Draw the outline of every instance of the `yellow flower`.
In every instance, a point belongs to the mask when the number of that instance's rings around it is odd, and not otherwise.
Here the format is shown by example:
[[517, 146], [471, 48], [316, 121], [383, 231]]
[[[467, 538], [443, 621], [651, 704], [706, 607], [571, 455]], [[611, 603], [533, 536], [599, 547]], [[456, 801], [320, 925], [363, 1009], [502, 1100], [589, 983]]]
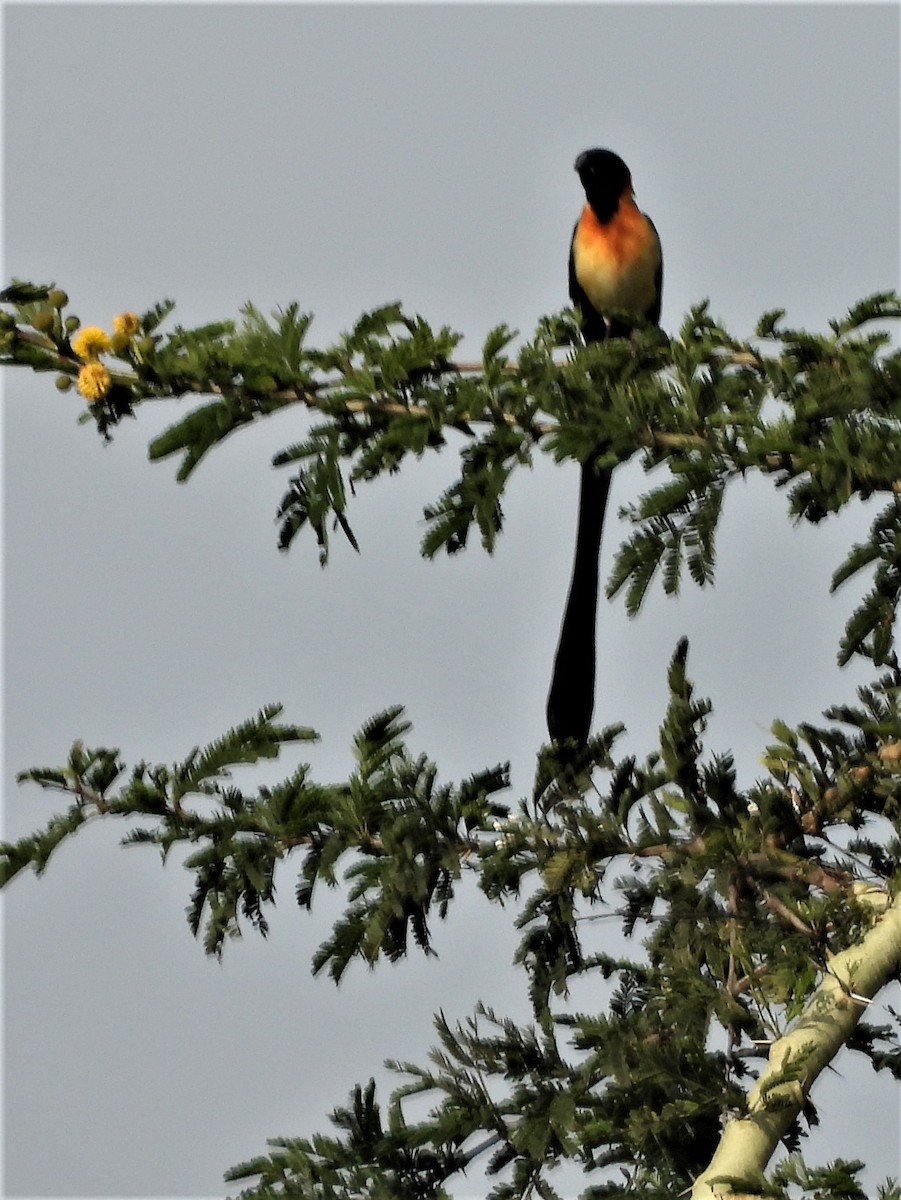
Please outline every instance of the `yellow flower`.
[[136, 313], [129, 311], [116, 315], [113, 319], [113, 326], [114, 334], [130, 338], [140, 329], [140, 319]]
[[128, 311], [116, 315], [113, 319], [113, 334], [111, 340], [112, 351], [117, 355], [121, 356], [123, 352], [129, 348], [135, 336], [140, 330], [140, 318], [133, 312]]
[[111, 345], [109, 336], [103, 329], [93, 326], [85, 326], [72, 340], [72, 348], [75, 354], [81, 359], [89, 362], [96, 359], [100, 354], [109, 352]]
[[77, 391], [88, 400], [89, 404], [93, 404], [102, 400], [110, 390], [112, 381], [108, 370], [96, 360], [85, 364], [79, 371], [77, 379]]

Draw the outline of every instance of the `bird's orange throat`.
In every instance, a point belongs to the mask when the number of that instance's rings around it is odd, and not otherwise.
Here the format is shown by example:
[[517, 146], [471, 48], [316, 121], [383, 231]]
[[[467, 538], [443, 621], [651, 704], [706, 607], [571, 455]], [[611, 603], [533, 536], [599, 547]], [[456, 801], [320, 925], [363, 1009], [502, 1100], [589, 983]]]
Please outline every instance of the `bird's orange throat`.
[[655, 277], [661, 261], [660, 243], [654, 228], [629, 195], [624, 195], [613, 217], [606, 223], [600, 222], [589, 203], [584, 206], [574, 234], [573, 253], [576, 278], [593, 306], [600, 314], [613, 310], [642, 316], [650, 310], [657, 299]]

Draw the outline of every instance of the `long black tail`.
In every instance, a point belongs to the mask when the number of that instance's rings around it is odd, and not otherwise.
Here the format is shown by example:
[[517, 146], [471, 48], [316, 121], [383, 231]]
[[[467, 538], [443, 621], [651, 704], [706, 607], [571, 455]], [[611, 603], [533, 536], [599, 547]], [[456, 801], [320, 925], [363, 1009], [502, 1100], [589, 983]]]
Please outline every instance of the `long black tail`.
[[550, 737], [558, 742], [571, 737], [583, 746], [587, 741], [593, 712], [596, 664], [596, 628], [599, 576], [599, 556], [602, 528], [612, 472], [608, 470], [597, 474], [590, 462], [581, 466], [579, 514], [573, 572], [554, 665], [553, 676], [547, 703], [547, 720]]

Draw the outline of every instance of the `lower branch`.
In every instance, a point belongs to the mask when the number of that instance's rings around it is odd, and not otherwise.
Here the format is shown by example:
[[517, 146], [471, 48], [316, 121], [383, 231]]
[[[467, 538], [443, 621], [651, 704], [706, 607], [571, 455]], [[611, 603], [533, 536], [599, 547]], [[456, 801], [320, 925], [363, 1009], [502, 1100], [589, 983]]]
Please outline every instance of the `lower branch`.
[[798, 1115], [816, 1078], [845, 1044], [857, 1024], [868, 1001], [901, 969], [901, 894], [892, 901], [882, 889], [860, 887], [856, 901], [880, 914], [862, 940], [829, 960], [828, 971], [811, 998], [806, 1010], [791, 1030], [772, 1045], [767, 1068], [749, 1094], [747, 1115], [728, 1123], [708, 1168], [696, 1180], [691, 1193], [692, 1200], [710, 1200], [756, 1196], [766, 1164]]

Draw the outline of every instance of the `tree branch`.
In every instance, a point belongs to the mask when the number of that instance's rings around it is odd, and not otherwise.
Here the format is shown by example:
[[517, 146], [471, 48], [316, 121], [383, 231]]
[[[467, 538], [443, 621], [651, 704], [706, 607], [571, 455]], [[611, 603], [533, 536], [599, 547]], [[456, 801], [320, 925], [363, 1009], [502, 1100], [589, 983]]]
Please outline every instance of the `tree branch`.
[[771, 1046], [768, 1067], [749, 1093], [746, 1116], [729, 1121], [707, 1169], [696, 1180], [691, 1192], [691, 1200], [713, 1200], [762, 1195], [763, 1169], [800, 1112], [816, 1078], [845, 1044], [861, 1017], [866, 1002], [896, 976], [901, 966], [901, 894], [890, 902], [886, 892], [860, 884], [856, 901], [880, 916], [860, 941], [830, 960], [829, 969], [794, 1028]]

